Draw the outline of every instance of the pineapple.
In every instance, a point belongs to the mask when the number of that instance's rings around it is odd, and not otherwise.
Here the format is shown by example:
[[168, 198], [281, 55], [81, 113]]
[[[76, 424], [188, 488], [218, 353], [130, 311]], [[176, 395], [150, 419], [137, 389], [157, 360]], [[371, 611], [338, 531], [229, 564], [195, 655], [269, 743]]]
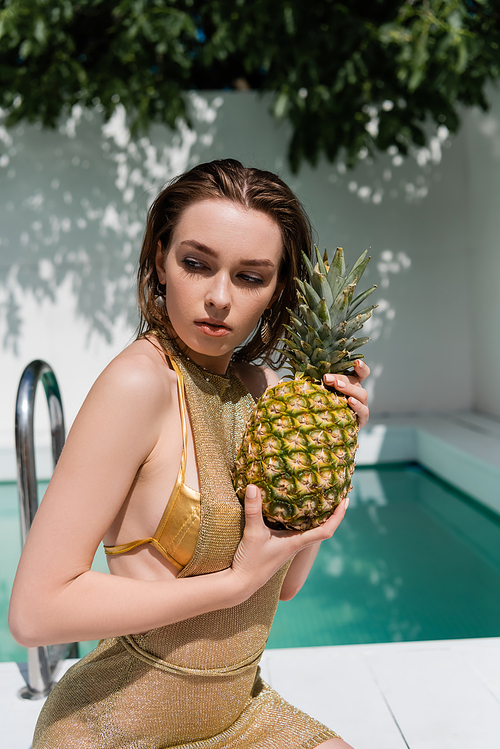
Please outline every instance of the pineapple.
[[352, 337], [371, 316], [376, 305], [355, 311], [376, 287], [373, 286], [353, 299], [356, 286], [370, 259], [364, 252], [350, 271], [346, 270], [342, 248], [338, 247], [331, 266], [315, 247], [318, 262], [314, 268], [308, 257], [303, 255], [310, 282], [298, 280], [299, 315], [290, 310], [289, 339], [284, 340], [289, 367], [294, 379], [281, 382], [267, 390], [259, 400], [249, 421], [235, 464], [235, 491], [243, 503], [246, 485], [252, 483], [260, 488], [263, 500], [263, 511], [267, 524], [276, 528], [287, 528], [303, 531], [324, 523], [351, 488], [350, 480], [354, 471], [358, 429], [357, 417], [343, 394], [327, 389], [322, 382], [323, 374], [346, 372], [360, 356], [356, 350], [370, 339]]

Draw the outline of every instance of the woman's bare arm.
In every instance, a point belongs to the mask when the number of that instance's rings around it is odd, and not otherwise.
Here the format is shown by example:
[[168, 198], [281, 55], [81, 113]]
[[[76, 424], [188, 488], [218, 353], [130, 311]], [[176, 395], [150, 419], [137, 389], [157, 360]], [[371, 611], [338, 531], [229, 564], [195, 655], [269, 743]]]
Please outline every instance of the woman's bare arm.
[[145, 581], [94, 572], [90, 570], [95, 552], [106, 531], [116, 516], [142, 464], [150, 459], [162, 424], [178, 408], [148, 355], [124, 355], [117, 358], [103, 373], [90, 392], [73, 426], [49, 487], [37, 513], [23, 552], [13, 589], [9, 620], [12, 633], [21, 644], [30, 646], [83, 639], [84, 640], [146, 630], [236, 603], [242, 594], [227, 571], [197, 578], [177, 580]]

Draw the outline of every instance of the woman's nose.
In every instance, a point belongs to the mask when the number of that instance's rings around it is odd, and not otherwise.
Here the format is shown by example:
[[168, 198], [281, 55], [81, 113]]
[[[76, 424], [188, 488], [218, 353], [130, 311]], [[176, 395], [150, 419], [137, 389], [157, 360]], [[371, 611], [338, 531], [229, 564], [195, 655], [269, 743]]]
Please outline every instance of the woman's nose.
[[231, 302], [230, 291], [230, 279], [226, 276], [222, 274], [216, 274], [211, 280], [211, 282], [207, 291], [206, 300], [207, 303], [221, 309], [229, 307]]

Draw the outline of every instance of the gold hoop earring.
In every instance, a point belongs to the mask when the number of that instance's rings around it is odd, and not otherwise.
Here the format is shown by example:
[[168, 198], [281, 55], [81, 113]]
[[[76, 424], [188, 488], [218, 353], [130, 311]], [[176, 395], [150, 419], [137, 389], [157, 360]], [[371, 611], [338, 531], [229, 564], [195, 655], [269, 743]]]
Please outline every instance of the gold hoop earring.
[[269, 321], [272, 315], [272, 309], [268, 309], [263, 312], [262, 318], [262, 322], [260, 332], [261, 339], [264, 344], [268, 344], [272, 338], [272, 333], [271, 328], [268, 321]]

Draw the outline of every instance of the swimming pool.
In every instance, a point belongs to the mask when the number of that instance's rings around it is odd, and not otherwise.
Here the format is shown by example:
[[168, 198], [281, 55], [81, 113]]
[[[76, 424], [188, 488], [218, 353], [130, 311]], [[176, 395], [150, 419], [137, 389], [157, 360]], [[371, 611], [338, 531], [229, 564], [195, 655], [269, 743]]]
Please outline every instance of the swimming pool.
[[[271, 648], [500, 636], [500, 518], [417, 466], [390, 465], [373, 468], [357, 467], [354, 477], [349, 510], [340, 528], [331, 540], [323, 544], [307, 582], [296, 598], [279, 606], [268, 644]], [[26, 650], [15, 643], [7, 628], [8, 599], [20, 551], [20, 538], [16, 484], [0, 484], [0, 661], [24, 661]], [[107, 570], [104, 554], [100, 550], [93, 569]], [[79, 654], [87, 652], [96, 643], [82, 643]]]
[[417, 466], [391, 465], [370, 469], [358, 467], [355, 473], [349, 509], [341, 526], [333, 538], [323, 544], [304, 588], [291, 602], [280, 603], [269, 641], [269, 647], [313, 646], [500, 636], [500, 517]]

